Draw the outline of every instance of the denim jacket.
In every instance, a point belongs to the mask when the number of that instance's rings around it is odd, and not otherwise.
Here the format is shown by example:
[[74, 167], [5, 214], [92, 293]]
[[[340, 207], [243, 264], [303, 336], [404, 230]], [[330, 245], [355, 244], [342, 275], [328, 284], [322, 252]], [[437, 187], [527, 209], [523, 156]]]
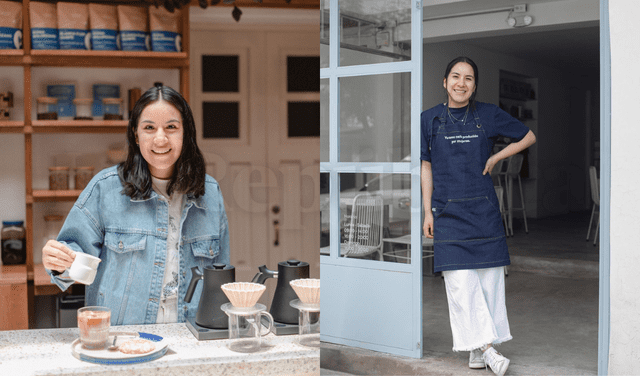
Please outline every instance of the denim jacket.
[[[154, 191], [147, 200], [135, 200], [121, 193], [123, 187], [118, 176], [117, 167], [113, 166], [98, 173], [83, 191], [70, 211], [58, 236], [57, 240], [77, 252], [85, 252], [101, 259], [94, 282], [86, 288], [85, 306], [105, 306], [111, 308], [111, 325], [154, 324], [157, 316], [164, 274], [168, 221], [168, 201]], [[180, 223], [181, 240], [179, 245], [180, 255], [178, 305], [178, 322], [184, 322], [188, 316], [195, 316], [201, 295], [203, 282], [198, 284], [190, 303], [184, 303], [185, 294], [192, 275], [191, 268], [195, 266], [202, 268], [215, 262], [229, 264], [229, 242], [228, 223], [219, 184], [207, 174], [205, 182], [205, 194], [197, 199], [188, 194]], [[64, 273], [50, 279], [64, 291], [73, 283]]]

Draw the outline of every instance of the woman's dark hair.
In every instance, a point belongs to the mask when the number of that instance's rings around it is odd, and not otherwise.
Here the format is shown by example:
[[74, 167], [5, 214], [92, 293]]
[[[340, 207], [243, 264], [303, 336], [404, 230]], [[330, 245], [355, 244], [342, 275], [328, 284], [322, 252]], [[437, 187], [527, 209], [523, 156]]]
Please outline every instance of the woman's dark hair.
[[172, 88], [156, 83], [156, 85], [145, 92], [135, 104], [132, 110], [127, 129], [128, 154], [126, 160], [118, 165], [118, 173], [124, 188], [122, 192], [133, 199], [146, 199], [151, 196], [152, 188], [151, 175], [146, 161], [142, 155], [137, 140], [137, 129], [141, 114], [147, 106], [161, 99], [169, 103], [179, 111], [182, 117], [183, 131], [183, 143], [181, 153], [176, 162], [173, 173], [167, 186], [167, 192], [170, 196], [174, 191], [181, 192], [198, 197], [204, 195], [205, 191], [204, 187], [206, 168], [204, 158], [196, 143], [196, 131], [192, 111], [183, 97]]
[[474, 72], [475, 89], [471, 96], [469, 100], [469, 104], [475, 107], [475, 99], [477, 91], [479, 79], [478, 70], [477, 65], [469, 58], [465, 56], [459, 56], [448, 63], [445, 71], [444, 78], [447, 79], [452, 69], [456, 64], [461, 62], [468, 63], [472, 68]]

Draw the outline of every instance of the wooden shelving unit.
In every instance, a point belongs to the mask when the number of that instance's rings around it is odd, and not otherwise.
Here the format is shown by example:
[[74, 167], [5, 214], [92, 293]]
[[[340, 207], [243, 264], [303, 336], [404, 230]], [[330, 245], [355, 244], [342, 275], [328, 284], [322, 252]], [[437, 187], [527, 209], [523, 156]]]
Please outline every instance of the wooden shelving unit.
[[[34, 153], [32, 135], [38, 133], [124, 133], [129, 121], [75, 121], [71, 120], [43, 121], [32, 120], [32, 107], [35, 102], [33, 89], [37, 83], [32, 82], [32, 67], [56, 67], [174, 69], [179, 70], [180, 82], [179, 88], [185, 99], [189, 100], [189, 10], [183, 7], [182, 18], [182, 43], [184, 51], [171, 53], [157, 52], [101, 51], [54, 50], [31, 50], [29, 15], [30, 0], [23, 0], [23, 50], [0, 50], [0, 66], [23, 66], [24, 98], [24, 121], [0, 121], [0, 133], [20, 133], [24, 135], [26, 204], [26, 216], [25, 221], [27, 258], [26, 265], [10, 266], [6, 265], [0, 268], [0, 300], [2, 308], [0, 312], [0, 330], [27, 329], [34, 316], [34, 296], [60, 294], [59, 288], [52, 284], [42, 264], [34, 264], [33, 213], [33, 204], [39, 202], [76, 201], [81, 191], [75, 190], [61, 191], [33, 190], [33, 157]], [[10, 317], [2, 313], [11, 311]]]

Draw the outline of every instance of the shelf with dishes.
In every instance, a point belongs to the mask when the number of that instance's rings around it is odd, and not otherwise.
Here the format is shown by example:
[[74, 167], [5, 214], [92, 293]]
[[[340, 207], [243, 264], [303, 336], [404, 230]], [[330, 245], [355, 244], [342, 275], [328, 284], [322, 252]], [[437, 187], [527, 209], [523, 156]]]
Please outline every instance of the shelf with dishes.
[[27, 53], [23, 50], [0, 50], [0, 64], [4, 66], [65, 66], [88, 67], [114, 67], [123, 68], [141, 66], [164, 69], [185, 67], [189, 65], [188, 54], [184, 52], [124, 51], [105, 51], [83, 50], [32, 50]]
[[22, 133], [24, 129], [24, 122], [22, 121], [4, 120], [0, 120], [0, 133]]
[[88, 67], [110, 67], [123, 68], [140, 67], [165, 69], [185, 67], [189, 65], [189, 58], [187, 52], [163, 52], [141, 51], [104, 51], [82, 50], [31, 50], [30, 55], [23, 56], [23, 63], [26, 65], [39, 66], [65, 66]]
[[40, 202], [65, 201], [75, 201], [79, 196], [82, 190], [39, 190], [33, 189], [31, 196], [27, 196], [27, 203]]
[[36, 120], [32, 122], [32, 128], [34, 133], [74, 133], [78, 132], [89, 133], [121, 133], [126, 131], [128, 120]]

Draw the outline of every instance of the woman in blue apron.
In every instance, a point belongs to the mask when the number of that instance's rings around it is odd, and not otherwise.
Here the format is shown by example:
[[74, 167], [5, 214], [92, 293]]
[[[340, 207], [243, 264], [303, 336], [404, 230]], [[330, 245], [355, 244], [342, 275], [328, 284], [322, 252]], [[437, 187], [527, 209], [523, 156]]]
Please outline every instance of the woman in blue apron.
[[[497, 198], [490, 173], [497, 162], [523, 150], [535, 143], [535, 136], [528, 128], [495, 105], [475, 101], [478, 79], [477, 65], [468, 57], [458, 57], [449, 63], [445, 72], [443, 85], [447, 93], [447, 101], [423, 112], [421, 116], [421, 178], [425, 212], [424, 235], [434, 239], [434, 271], [441, 271], [444, 277], [448, 300], [454, 351], [470, 351], [469, 367], [484, 368], [488, 365], [498, 376], [505, 373], [510, 361], [495, 350], [492, 346], [511, 339], [505, 304], [504, 267], [510, 264], [505, 235]], [[498, 153], [491, 155], [495, 140], [501, 136], [516, 140]]]

